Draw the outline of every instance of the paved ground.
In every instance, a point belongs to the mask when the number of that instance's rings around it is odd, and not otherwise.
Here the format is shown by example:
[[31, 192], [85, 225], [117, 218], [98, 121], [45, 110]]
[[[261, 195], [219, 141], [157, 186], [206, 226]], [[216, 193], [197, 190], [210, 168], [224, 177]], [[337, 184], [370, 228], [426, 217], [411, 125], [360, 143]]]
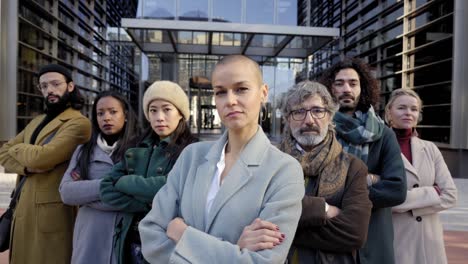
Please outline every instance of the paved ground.
[[[455, 183], [458, 189], [458, 201], [457, 206], [451, 209], [441, 212], [441, 218], [444, 228], [444, 238], [449, 264], [464, 264], [468, 263], [468, 179], [454, 179]], [[0, 167], [0, 214], [2, 214], [9, 202], [9, 196], [14, 184], [14, 175], [2, 173], [4, 168]], [[8, 264], [8, 252], [0, 253], [0, 264]]]

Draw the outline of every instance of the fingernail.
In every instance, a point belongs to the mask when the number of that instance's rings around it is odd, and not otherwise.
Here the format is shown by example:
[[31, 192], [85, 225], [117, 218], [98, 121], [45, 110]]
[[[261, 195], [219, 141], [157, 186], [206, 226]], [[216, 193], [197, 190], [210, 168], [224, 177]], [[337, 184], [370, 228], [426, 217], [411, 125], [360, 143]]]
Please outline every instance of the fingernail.
[[276, 226], [276, 230], [279, 230], [279, 228], [280, 227]]
[[284, 239], [285, 238], [285, 234], [281, 234], [281, 237]]

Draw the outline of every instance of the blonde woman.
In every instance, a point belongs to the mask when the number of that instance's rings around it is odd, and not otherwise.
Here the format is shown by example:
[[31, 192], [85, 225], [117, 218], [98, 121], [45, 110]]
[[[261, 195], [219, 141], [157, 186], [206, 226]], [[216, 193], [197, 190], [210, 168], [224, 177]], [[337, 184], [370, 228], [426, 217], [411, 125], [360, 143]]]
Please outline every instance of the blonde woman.
[[395, 132], [402, 152], [402, 156], [406, 171], [407, 185], [407, 197], [404, 203], [392, 208], [392, 213], [394, 229], [394, 246], [396, 263], [413, 263], [440, 264], [447, 263], [443, 239], [443, 229], [439, 217], [438, 212], [455, 206], [457, 191], [450, 173], [438, 148], [431, 142], [419, 139], [416, 135], [415, 128], [420, 118], [422, 102], [417, 93], [409, 89], [398, 89], [393, 91], [390, 99], [386, 107], [385, 117], [387, 122]]

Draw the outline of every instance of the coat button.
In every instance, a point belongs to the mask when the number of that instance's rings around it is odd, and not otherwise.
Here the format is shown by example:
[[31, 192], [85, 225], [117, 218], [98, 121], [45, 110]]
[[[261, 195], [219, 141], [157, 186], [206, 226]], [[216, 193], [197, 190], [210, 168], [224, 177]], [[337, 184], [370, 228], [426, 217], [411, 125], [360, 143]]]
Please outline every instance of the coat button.
[[128, 171], [131, 175], [132, 174], [134, 173], [134, 169], [128, 169]]
[[416, 216], [416, 221], [421, 222], [422, 220], [422, 219], [419, 215], [417, 218]]
[[418, 188], [420, 186], [418, 184], [414, 184], [413, 187], [414, 188]]
[[156, 170], [157, 173], [162, 173], [163, 171], [162, 167], [158, 167]]

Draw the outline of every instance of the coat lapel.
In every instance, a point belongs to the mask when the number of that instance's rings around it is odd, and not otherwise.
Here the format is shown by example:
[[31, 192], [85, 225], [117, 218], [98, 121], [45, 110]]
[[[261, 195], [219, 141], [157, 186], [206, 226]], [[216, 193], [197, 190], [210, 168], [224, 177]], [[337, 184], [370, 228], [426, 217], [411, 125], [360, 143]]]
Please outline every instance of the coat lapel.
[[197, 170], [194, 181], [194, 186], [193, 197], [192, 196], [193, 201], [199, 201], [193, 205], [192, 210], [192, 214], [194, 217], [195, 226], [200, 227], [201, 230], [205, 230], [205, 219], [206, 203], [207, 197], [211, 183], [215, 173], [216, 165], [220, 158], [221, 152], [227, 139], [227, 133], [224, 133], [221, 138], [217, 140], [207, 153], [205, 157], [205, 162], [200, 165]]
[[[205, 228], [205, 232], [209, 232], [214, 220], [219, 212], [229, 199], [233, 197], [238, 191], [240, 189], [252, 179], [253, 173], [249, 167], [255, 167], [259, 166], [264, 156], [264, 154], [270, 143], [260, 127], [259, 127], [257, 132], [251, 140], [246, 145], [239, 158], [229, 172], [219, 190], [214, 200], [210, 211], [208, 215], [207, 224]], [[206, 194], [205, 196], [205, 202], [206, 200]], [[218, 158], [219, 160], [219, 153]]]
[[35, 144], [38, 145], [42, 145], [49, 135], [59, 128], [62, 124], [64, 122], [70, 119], [73, 115], [74, 111], [77, 111], [70, 108], [68, 108], [60, 114], [55, 118], [48, 123], [39, 133], [36, 140]]
[[[417, 178], [419, 178], [418, 174], [415, 168], [402, 153], [401, 155], [404, 165], [406, 171], [411, 173], [412, 174]], [[414, 157], [413, 160], [414, 162]]]
[[424, 160], [424, 146], [417, 137], [412, 137], [411, 140], [411, 149], [413, 162], [413, 166], [411, 166], [415, 169], [418, 180], [419, 180], [419, 176], [417, 175], [417, 171], [424, 171], [424, 169], [422, 168]]

